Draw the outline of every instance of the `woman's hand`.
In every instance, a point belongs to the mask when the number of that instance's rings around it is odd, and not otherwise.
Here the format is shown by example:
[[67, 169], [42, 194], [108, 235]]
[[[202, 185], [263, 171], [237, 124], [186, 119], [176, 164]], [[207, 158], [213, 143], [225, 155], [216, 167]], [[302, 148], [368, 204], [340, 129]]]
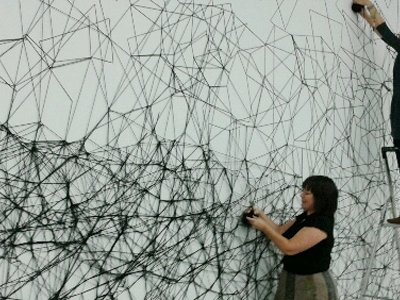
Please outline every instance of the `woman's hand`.
[[263, 231], [264, 227], [267, 226], [267, 222], [262, 218], [258, 216], [254, 215], [253, 217], [248, 217], [246, 218], [252, 228], [257, 229], [255, 230]]
[[[368, 23], [374, 30], [379, 26], [385, 22], [385, 21], [376, 8], [373, 3], [369, 0], [354, 0], [353, 3], [356, 3], [362, 5], [367, 6], [367, 10], [366, 8], [362, 9], [359, 13]], [[377, 33], [379, 35], [380, 35], [378, 31]]]
[[[268, 226], [268, 224], [266, 220], [260, 215], [257, 215], [255, 209], [255, 215], [254, 213], [253, 217], [248, 217], [246, 218], [252, 228], [261, 231], [263, 231], [266, 226]], [[266, 217], [264, 213], [262, 213], [265, 217]]]
[[254, 207], [249, 207], [244, 211], [244, 215], [250, 218], [246, 218], [247, 223], [253, 228], [257, 230], [261, 230], [262, 232], [262, 229], [267, 227], [275, 231], [280, 232], [281, 228], [285, 229], [286, 228], [286, 224], [284, 226], [279, 226], [272, 221], [261, 209]]
[[244, 214], [249, 215], [254, 215], [259, 217], [263, 219], [264, 220], [268, 220], [268, 218], [264, 212], [260, 209], [255, 207], [248, 207], [244, 212]]
[[369, 0], [353, 0], [353, 3], [359, 4], [365, 6], [367, 6], [371, 4], [372, 2]]
[[260, 209], [255, 207], [254, 210], [254, 215], [255, 215], [263, 219], [263, 220], [267, 220], [268, 218], [264, 212]]

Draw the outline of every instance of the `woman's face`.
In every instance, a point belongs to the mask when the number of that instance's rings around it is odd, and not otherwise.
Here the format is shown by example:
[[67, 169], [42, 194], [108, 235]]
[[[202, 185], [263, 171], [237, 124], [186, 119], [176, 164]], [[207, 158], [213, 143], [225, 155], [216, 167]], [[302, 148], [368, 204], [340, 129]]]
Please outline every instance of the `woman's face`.
[[313, 213], [314, 211], [314, 197], [311, 191], [307, 190], [308, 189], [303, 189], [301, 193], [301, 203], [303, 210], [309, 213]]

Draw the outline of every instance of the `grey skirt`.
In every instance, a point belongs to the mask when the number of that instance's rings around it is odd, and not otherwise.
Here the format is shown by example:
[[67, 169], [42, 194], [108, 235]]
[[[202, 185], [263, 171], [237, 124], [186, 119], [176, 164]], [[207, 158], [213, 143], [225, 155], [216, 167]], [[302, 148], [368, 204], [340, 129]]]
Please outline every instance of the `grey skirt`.
[[338, 299], [336, 286], [332, 277], [329, 271], [307, 275], [301, 275], [293, 274], [283, 270], [280, 275], [277, 292], [274, 299], [277, 300], [336, 300]]

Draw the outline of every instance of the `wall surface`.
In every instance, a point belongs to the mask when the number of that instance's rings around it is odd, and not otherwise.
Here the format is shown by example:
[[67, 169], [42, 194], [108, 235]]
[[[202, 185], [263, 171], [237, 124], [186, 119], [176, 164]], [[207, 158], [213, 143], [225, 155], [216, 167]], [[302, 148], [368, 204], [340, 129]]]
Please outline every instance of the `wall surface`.
[[[341, 190], [336, 221], [332, 269], [342, 299], [357, 299], [377, 227], [388, 194], [380, 158], [380, 147], [391, 142], [388, 119], [392, 88], [392, 66], [395, 55], [350, 9], [351, 1], [308, 0], [242, 1], [115, 0], [0, 1], [0, 229], [0, 297], [11, 299], [273, 299], [282, 255], [262, 236], [240, 224], [240, 214], [250, 203], [261, 207], [280, 223], [300, 213], [299, 186], [310, 174], [324, 174], [333, 178]], [[397, 299], [400, 292], [399, 262], [394, 249], [392, 229], [384, 228], [379, 239], [379, 251], [366, 292], [375, 299]], [[379, 1], [379, 6], [394, 31], [399, 30], [399, 4], [395, 1]]]

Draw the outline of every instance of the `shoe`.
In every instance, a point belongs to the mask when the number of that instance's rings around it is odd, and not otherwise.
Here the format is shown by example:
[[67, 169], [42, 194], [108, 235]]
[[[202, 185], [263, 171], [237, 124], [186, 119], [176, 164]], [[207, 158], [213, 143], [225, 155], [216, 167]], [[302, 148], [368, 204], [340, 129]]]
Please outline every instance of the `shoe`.
[[400, 225], [400, 217], [398, 217], [396, 218], [388, 219], [387, 222], [392, 224], [396, 224]]

